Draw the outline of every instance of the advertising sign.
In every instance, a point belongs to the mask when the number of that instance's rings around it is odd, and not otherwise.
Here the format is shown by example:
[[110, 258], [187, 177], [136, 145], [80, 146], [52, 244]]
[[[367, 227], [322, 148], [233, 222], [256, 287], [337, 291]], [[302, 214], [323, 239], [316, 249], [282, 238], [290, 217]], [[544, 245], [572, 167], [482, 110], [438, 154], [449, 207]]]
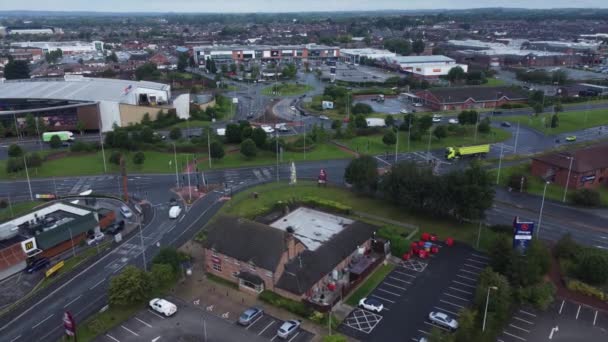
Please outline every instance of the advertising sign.
[[526, 251], [532, 239], [534, 230], [534, 222], [530, 222], [520, 221], [519, 217], [515, 217], [513, 224], [514, 228], [513, 244], [513, 248], [518, 250], [521, 254], [525, 254]]
[[35, 238], [31, 238], [21, 242], [21, 244], [23, 251], [27, 254], [37, 249], [37, 246]]
[[69, 311], [66, 311], [63, 316], [63, 322], [65, 330], [66, 335], [70, 336], [74, 336], [75, 335], [76, 327], [73, 317]]

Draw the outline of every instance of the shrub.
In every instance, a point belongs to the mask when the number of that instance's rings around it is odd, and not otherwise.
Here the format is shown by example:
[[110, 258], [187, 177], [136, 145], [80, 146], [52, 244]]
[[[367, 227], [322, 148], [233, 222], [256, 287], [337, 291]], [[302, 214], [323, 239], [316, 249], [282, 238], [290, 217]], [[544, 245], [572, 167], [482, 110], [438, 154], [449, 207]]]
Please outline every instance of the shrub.
[[171, 129], [169, 135], [170, 139], [174, 140], [178, 140], [179, 139], [182, 137], [182, 133], [180, 128], [176, 127], [172, 128], [174, 129]]
[[220, 159], [224, 157], [225, 153], [224, 149], [222, 144], [216, 141], [215, 141], [211, 143], [210, 148], [210, 154], [211, 158], [216, 159]]
[[608, 280], [608, 254], [602, 251], [587, 249], [581, 256], [576, 271], [577, 277], [583, 281], [592, 284], [605, 284]]
[[306, 306], [304, 303], [292, 300], [281, 296], [269, 290], [265, 290], [259, 294], [258, 298], [262, 301], [274, 306], [284, 309], [292, 313], [300, 316], [306, 318], [310, 317], [313, 313], [313, 310]]
[[518, 289], [516, 295], [520, 302], [528, 303], [541, 310], [546, 310], [553, 301], [556, 290], [555, 286], [549, 282], [544, 283]]
[[15, 173], [20, 171], [24, 169], [24, 165], [23, 160], [22, 158], [16, 158], [12, 157], [7, 160], [6, 167], [6, 172], [9, 173]]
[[597, 288], [580, 281], [576, 280], [568, 280], [566, 283], [566, 287], [570, 290], [576, 292], [589, 296], [597, 298], [603, 301], [608, 300], [607, 295]]
[[37, 153], [32, 153], [26, 157], [27, 164], [28, 168], [30, 167], [34, 168], [42, 166], [42, 160], [41, 156]]
[[50, 147], [54, 149], [58, 148], [62, 146], [62, 142], [59, 136], [57, 135], [53, 135], [50, 140], [49, 143]]
[[569, 233], [560, 238], [557, 242], [554, 248], [554, 253], [557, 258], [564, 258], [571, 259], [577, 256], [581, 250], [581, 246], [578, 245], [572, 238], [571, 234]]
[[8, 148], [8, 156], [11, 157], [19, 157], [23, 155], [23, 151], [21, 147], [19, 145], [15, 144], [11, 144]]
[[143, 152], [139, 151], [135, 153], [133, 157], [133, 163], [137, 165], [140, 165], [144, 163], [145, 159], [145, 155]]
[[116, 165], [120, 165], [120, 161], [122, 156], [120, 152], [116, 151], [112, 151], [112, 152], [109, 158], [109, 162]]
[[257, 154], [257, 148], [255, 142], [251, 139], [247, 139], [242, 142], [240, 146], [240, 150], [241, 154], [248, 158], [252, 158], [256, 156]]
[[358, 114], [366, 115], [371, 114], [373, 111], [372, 107], [368, 104], [362, 103], [356, 103], [352, 108], [352, 113], [355, 115], [360, 115]]
[[70, 147], [70, 151], [73, 152], [91, 152], [95, 150], [96, 150], [97, 146], [93, 143], [88, 143], [81, 141], [75, 141]]
[[343, 204], [339, 202], [334, 201], [315, 197], [304, 197], [301, 202], [301, 203], [305, 205], [312, 206], [337, 212], [341, 214], [350, 215], [352, 212], [352, 208]]
[[391, 250], [391, 254], [397, 257], [400, 257], [404, 254], [409, 251], [410, 247], [409, 245], [410, 241], [406, 237], [406, 233], [401, 229], [397, 227], [391, 226], [382, 226], [378, 231], [378, 236], [382, 238], [386, 239], [390, 241]]
[[570, 194], [570, 200], [573, 204], [582, 206], [591, 207], [596, 207], [601, 205], [600, 193], [596, 190], [583, 188], [575, 191]]

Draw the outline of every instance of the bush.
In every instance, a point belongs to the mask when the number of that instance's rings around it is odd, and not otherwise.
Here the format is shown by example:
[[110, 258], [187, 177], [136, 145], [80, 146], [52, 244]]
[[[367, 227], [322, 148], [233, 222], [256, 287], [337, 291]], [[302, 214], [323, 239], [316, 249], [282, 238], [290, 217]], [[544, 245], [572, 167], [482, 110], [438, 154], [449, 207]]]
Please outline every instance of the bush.
[[391, 226], [382, 226], [378, 231], [378, 236], [382, 238], [386, 239], [390, 241], [391, 250], [391, 254], [395, 256], [400, 258], [404, 254], [409, 251], [410, 247], [409, 245], [410, 241], [406, 237], [405, 232], [401, 229], [397, 227]]
[[19, 145], [15, 144], [11, 144], [8, 148], [8, 156], [11, 157], [20, 157], [23, 155], [23, 151], [21, 147]]
[[576, 280], [569, 280], [566, 282], [566, 286], [569, 290], [580, 293], [584, 295], [597, 298], [603, 301], [607, 301], [607, 295], [597, 288], [580, 281]]
[[240, 146], [240, 150], [241, 154], [248, 158], [252, 158], [256, 156], [257, 154], [257, 148], [255, 142], [251, 139], [247, 139], [242, 142]]
[[583, 281], [592, 284], [605, 284], [608, 280], [608, 253], [599, 250], [591, 249], [586, 249], [581, 256], [576, 271], [577, 277]]
[[112, 152], [109, 158], [109, 162], [116, 165], [120, 165], [120, 162], [122, 155], [120, 152], [116, 151], [112, 151]]
[[49, 143], [50, 147], [54, 149], [58, 148], [62, 146], [62, 142], [59, 136], [57, 135], [53, 135], [50, 140]]
[[574, 258], [580, 254], [581, 248], [572, 238], [571, 234], [569, 233], [560, 238], [557, 242], [554, 248], [554, 253], [557, 258], [563, 258], [570, 259]]
[[176, 127], [175, 127], [171, 129], [169, 135], [170, 139], [175, 140], [177, 140], [181, 138], [182, 137], [182, 133], [180, 128]]
[[42, 160], [41, 156], [37, 153], [32, 153], [26, 157], [27, 164], [28, 168], [30, 167], [34, 168], [42, 166]]
[[555, 286], [551, 282], [546, 282], [546, 283], [520, 288], [516, 291], [516, 295], [519, 301], [523, 303], [528, 303], [532, 305], [536, 308], [545, 311], [553, 301], [556, 290]]
[[215, 141], [211, 143], [210, 148], [210, 154], [211, 158], [216, 159], [220, 159], [224, 157], [225, 153], [224, 149], [222, 144], [216, 141]]
[[6, 165], [6, 172], [9, 173], [15, 173], [20, 171], [24, 169], [24, 165], [23, 160], [22, 158], [14, 158], [14, 157], [8, 159]]
[[94, 151], [98, 148], [97, 147], [95, 143], [88, 143], [81, 141], [75, 141], [70, 147], [70, 151], [73, 152], [90, 152]]
[[133, 157], [133, 163], [137, 165], [140, 165], [144, 163], [145, 159], [145, 155], [143, 152], [139, 151], [135, 153]]
[[269, 290], [265, 290], [259, 294], [258, 298], [262, 301], [269, 304], [286, 310], [292, 313], [305, 318], [309, 317], [313, 314], [313, 310], [308, 307], [302, 302], [292, 300], [281, 296]]
[[355, 115], [360, 115], [358, 114], [366, 115], [371, 114], [373, 111], [372, 107], [368, 104], [362, 103], [356, 103], [352, 108], [352, 113]]
[[570, 200], [573, 204], [588, 207], [596, 207], [601, 205], [600, 193], [596, 190], [583, 188], [575, 191], [570, 194]]
[[522, 193], [527, 191], [528, 183], [528, 178], [526, 175], [522, 174], [512, 174], [509, 178], [508, 183], [508, 187], [512, 188], [513, 190], [519, 192], [521, 189]]
[[301, 202], [302, 204], [316, 207], [329, 210], [334, 211], [340, 214], [350, 215], [352, 212], [352, 207], [343, 204], [339, 202], [334, 201], [315, 197], [304, 197]]

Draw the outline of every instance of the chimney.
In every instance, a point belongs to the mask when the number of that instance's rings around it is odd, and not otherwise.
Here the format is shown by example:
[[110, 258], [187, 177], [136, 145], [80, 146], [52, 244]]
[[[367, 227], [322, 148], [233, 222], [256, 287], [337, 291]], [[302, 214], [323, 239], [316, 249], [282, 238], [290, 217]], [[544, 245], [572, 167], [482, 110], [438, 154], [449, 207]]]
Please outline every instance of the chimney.
[[293, 227], [289, 225], [286, 229], [285, 240], [285, 246], [287, 250], [288, 261], [292, 259], [296, 255], [295, 246], [295, 240], [293, 235], [295, 231]]

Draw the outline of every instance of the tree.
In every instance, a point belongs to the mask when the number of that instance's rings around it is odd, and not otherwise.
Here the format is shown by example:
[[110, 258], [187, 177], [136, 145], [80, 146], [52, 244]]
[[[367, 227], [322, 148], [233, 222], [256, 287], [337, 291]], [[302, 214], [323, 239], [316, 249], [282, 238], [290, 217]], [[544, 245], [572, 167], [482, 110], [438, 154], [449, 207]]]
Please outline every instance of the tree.
[[115, 52], [112, 52], [110, 55], [106, 56], [106, 62], [118, 63], [118, 58]]
[[215, 141], [210, 144], [210, 152], [211, 158], [216, 159], [221, 159], [224, 157], [225, 153], [224, 149], [222, 144], [216, 141]]
[[550, 253], [547, 247], [537, 240], [532, 240], [529, 246], [525, 256], [523, 256], [517, 251], [512, 251], [509, 264], [506, 273], [511, 283], [515, 286], [520, 286], [524, 287], [533, 285], [539, 283], [544, 275], [548, 272], [551, 260]]
[[[480, 274], [477, 288], [475, 294], [475, 305], [479, 311], [484, 312], [487, 303], [489, 317], [493, 318], [500, 322], [509, 317], [511, 304], [512, 304], [512, 296], [511, 285], [506, 277], [494, 271], [490, 268], [485, 268]], [[488, 289], [492, 287], [491, 301], [487, 302], [487, 297]]]
[[412, 50], [411, 44], [408, 40], [401, 38], [397, 38], [393, 39], [385, 40], [384, 45], [385, 49], [398, 54], [406, 56], [410, 54]]
[[151, 127], [144, 125], [140, 128], [139, 135], [139, 139], [141, 142], [148, 143], [154, 143], [157, 139], [157, 138], [154, 131]]
[[230, 72], [232, 73], [236, 73], [237, 69], [237, 65], [235, 63], [231, 63], [230, 66]]
[[180, 128], [176, 127], [175, 127], [170, 130], [169, 135], [170, 139], [175, 140], [177, 140], [181, 138], [182, 136], [182, 132]]
[[412, 51], [418, 55], [420, 55], [425, 49], [425, 44], [423, 40], [419, 39], [417, 40], [415, 40], [412, 45]]
[[425, 133], [433, 126], [432, 116], [427, 114], [423, 116], [417, 120], [417, 126], [420, 131], [420, 132]]
[[207, 70], [212, 74], [216, 74], [217, 72], [217, 67], [215, 62], [214, 59], [210, 58], [207, 58], [206, 61], [205, 65]]
[[183, 73], [188, 65], [188, 57], [189, 57], [187, 53], [180, 53], [178, 57], [177, 68], [178, 71]]
[[170, 265], [161, 263], [153, 263], [151, 268], [150, 277], [152, 281], [153, 279], [154, 288], [161, 289], [172, 283], [176, 278], [177, 274]]
[[581, 250], [581, 246], [574, 241], [571, 234], [567, 233], [560, 238], [557, 242], [554, 248], [554, 253], [557, 258], [573, 259], [579, 255]]
[[34, 153], [29, 154], [26, 158], [26, 159], [28, 166], [28, 167], [32, 167], [34, 168], [42, 166], [42, 158], [39, 154], [34, 152]]
[[241, 142], [241, 128], [238, 124], [234, 124], [233, 123], [226, 125], [225, 138], [226, 136], [226, 142], [235, 144]]
[[176, 249], [171, 247], [165, 247], [160, 249], [158, 254], [152, 259], [152, 264], [163, 264], [170, 265], [174, 273], [177, 273], [180, 269], [180, 264], [188, 259], [187, 255], [180, 252]]
[[458, 118], [459, 124], [463, 125], [470, 124], [476, 124], [479, 118], [479, 117], [478, 113], [474, 110], [466, 110], [459, 113]]
[[129, 265], [125, 267], [123, 271], [117, 276], [111, 279], [108, 294], [110, 305], [126, 306], [141, 303], [148, 299], [152, 289], [150, 276], [142, 270], [134, 266]]
[[377, 167], [375, 159], [371, 156], [364, 155], [355, 159], [350, 162], [345, 171], [345, 176], [344, 174], [345, 181], [353, 186], [355, 190], [359, 191], [372, 193], [377, 189], [378, 177]]
[[77, 129], [82, 136], [86, 128], [85, 123], [80, 120], [78, 120], [76, 124], [76, 131]]
[[258, 127], [252, 130], [251, 138], [255, 143], [258, 148], [264, 148], [266, 144], [267, 137], [267, 133], [260, 127]]
[[464, 80], [466, 77], [465, 72], [463, 68], [459, 66], [457, 66], [450, 69], [447, 75], [447, 79], [451, 82], [455, 82]]
[[479, 341], [481, 340], [479, 327], [477, 325], [477, 311], [466, 308], [461, 311], [458, 317], [458, 322], [459, 324], [458, 329], [454, 335], [455, 342], [462, 342]]
[[556, 113], [556, 114], [563, 111], [563, 107], [561, 103], [562, 102], [556, 102], [554, 106], [554, 113]]
[[37, 122], [35, 117], [30, 113], [29, 112], [26, 116], [25, 121], [25, 130], [27, 135], [33, 136], [37, 135], [38, 130], [37, 127]]
[[368, 104], [364, 103], [357, 103], [352, 107], [352, 111], [353, 115], [364, 114], [362, 115], [367, 115], [372, 113], [373, 112], [373, 108]]
[[20, 61], [22, 60], [16, 61], [14, 60], [7, 63], [4, 68], [4, 76], [7, 80], [20, 79], [26, 79], [30, 78], [30, 72], [28, 63], [25, 61]]
[[11, 144], [8, 148], [8, 156], [11, 157], [21, 157], [23, 154], [23, 150], [19, 145], [15, 144]]
[[385, 120], [385, 122], [386, 126], [391, 127], [395, 125], [395, 120], [393, 115], [388, 115]]
[[591, 207], [599, 207], [601, 204], [601, 197], [598, 191], [591, 189], [583, 188], [575, 191], [576, 192], [571, 192], [570, 197], [570, 201], [574, 204], [582, 206]]
[[54, 149], [56, 149], [62, 146], [62, 142], [59, 136], [57, 135], [53, 135], [50, 140], [49, 143], [50, 147]]
[[118, 151], [112, 151], [109, 158], [109, 162], [116, 165], [120, 165], [120, 161], [122, 157], [121, 153]]
[[282, 76], [289, 79], [295, 79], [295, 78], [297, 74], [297, 69], [295, 65], [296, 64], [290, 63], [283, 68], [281, 72], [282, 72]]
[[221, 68], [221, 72], [224, 76], [228, 71], [228, 68], [226, 64], [222, 64], [220, 70]]
[[145, 156], [144, 152], [140, 151], [137, 151], [133, 156], [133, 163], [136, 165], [141, 165], [143, 164], [145, 160]]
[[477, 128], [479, 133], [486, 134], [490, 133], [491, 129], [490, 123], [490, 119], [486, 117], [480, 122]]
[[367, 122], [363, 114], [360, 114], [355, 116], [355, 120], [354, 121], [355, 127], [360, 129], [367, 128]]
[[384, 135], [382, 139], [383, 143], [390, 146], [396, 144], [396, 135], [392, 130], [388, 130]]
[[479, 219], [483, 217], [486, 210], [490, 208], [494, 199], [494, 184], [495, 180], [491, 179], [490, 174], [478, 164], [474, 163], [468, 169], [455, 171], [448, 173], [444, 179], [446, 186], [444, 196], [449, 196], [449, 205], [447, 213], [451, 216], [461, 220], [468, 219]]
[[241, 134], [240, 141], [242, 141], [252, 137], [253, 132], [253, 128], [250, 126], [245, 126], [240, 128]]
[[440, 140], [448, 136], [448, 131], [446, 126], [444, 125], [439, 125], [434, 129], [433, 134], [438, 140]]
[[47, 63], [52, 64], [56, 63], [57, 61], [63, 57], [63, 53], [61, 49], [56, 49], [56, 50], [48, 52], [45, 55], [45, 59]]
[[590, 284], [596, 285], [605, 284], [608, 280], [608, 254], [602, 251], [591, 249], [586, 249], [583, 253], [577, 266], [576, 273], [581, 280]]
[[337, 130], [341, 128], [342, 126], [342, 121], [338, 119], [336, 119], [332, 121], [331, 128], [335, 130]]
[[553, 114], [551, 118], [551, 128], [557, 128], [559, 125], [559, 118], [557, 114]]
[[250, 137], [242, 142], [240, 146], [240, 150], [241, 154], [248, 158], [252, 158], [256, 156], [257, 154], [257, 149], [256, 144]]
[[512, 244], [509, 238], [504, 235], [499, 235], [494, 238], [489, 248], [490, 265], [495, 271], [500, 273], [505, 274], [509, 266], [512, 248]]
[[5, 137], [7, 132], [6, 133], [6, 129], [3, 123], [1, 121], [0, 124], [0, 138], [4, 138]]
[[135, 76], [137, 80], [141, 80], [145, 78], [156, 78], [160, 76], [160, 73], [157, 68], [156, 64], [149, 62], [142, 65], [135, 70]]

